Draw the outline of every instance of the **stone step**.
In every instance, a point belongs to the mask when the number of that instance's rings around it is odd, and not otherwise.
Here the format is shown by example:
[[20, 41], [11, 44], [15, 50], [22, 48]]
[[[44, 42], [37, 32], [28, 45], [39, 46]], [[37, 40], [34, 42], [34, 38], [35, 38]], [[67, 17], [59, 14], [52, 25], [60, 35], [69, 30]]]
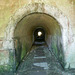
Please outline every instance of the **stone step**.
[[71, 73], [65, 72], [62, 68], [62, 67], [58, 61], [53, 54], [49, 51], [47, 47], [43, 46], [45, 47], [40, 47], [42, 46], [38, 47], [31, 51], [29, 55], [28, 55], [24, 61], [25, 62], [22, 62], [17, 71], [17, 74], [20, 75], [75, 75], [75, 73], [72, 73], [72, 70]]

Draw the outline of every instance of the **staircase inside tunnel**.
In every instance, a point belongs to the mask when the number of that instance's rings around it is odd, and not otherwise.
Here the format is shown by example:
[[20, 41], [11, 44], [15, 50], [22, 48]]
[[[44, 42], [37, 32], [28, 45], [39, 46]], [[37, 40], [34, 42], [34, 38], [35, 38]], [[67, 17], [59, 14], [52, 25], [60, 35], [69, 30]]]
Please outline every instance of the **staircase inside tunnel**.
[[20, 75], [64, 75], [65, 74], [66, 75], [61, 66], [57, 59], [55, 58], [54, 54], [50, 52], [47, 46], [48, 45], [39, 46], [35, 46], [37, 45], [33, 46], [31, 52], [24, 58], [22, 63], [20, 65], [17, 71], [17, 74]]
[[[63, 45], [62, 40], [63, 42], [62, 37], [62, 32], [60, 24], [58, 23], [56, 19], [55, 19], [51, 16], [47, 14], [37, 13], [34, 13], [30, 14], [21, 19], [21, 21], [19, 21], [14, 31], [14, 39], [15, 51], [15, 55], [16, 65], [18, 73], [23, 72], [23, 73], [27, 72], [26, 73], [31, 73], [27, 75], [34, 75], [37, 71], [38, 72], [40, 73], [37, 75], [41, 75], [41, 73], [42, 72], [43, 74], [42, 75], [47, 75], [48, 72], [49, 74], [49, 70], [53, 67], [53, 68], [58, 66], [59, 67], [60, 65], [61, 70], [63, 66], [64, 67], [65, 64], [64, 63]], [[35, 70], [34, 74], [32, 72]], [[50, 65], [52, 64], [52, 65], [52, 66], [48, 66]], [[53, 53], [53, 57], [52, 55]], [[55, 63], [53, 64], [51, 63]], [[57, 65], [58, 63], [59, 65]], [[40, 71], [41, 69], [42, 71]], [[26, 75], [28, 74], [24, 74]]]

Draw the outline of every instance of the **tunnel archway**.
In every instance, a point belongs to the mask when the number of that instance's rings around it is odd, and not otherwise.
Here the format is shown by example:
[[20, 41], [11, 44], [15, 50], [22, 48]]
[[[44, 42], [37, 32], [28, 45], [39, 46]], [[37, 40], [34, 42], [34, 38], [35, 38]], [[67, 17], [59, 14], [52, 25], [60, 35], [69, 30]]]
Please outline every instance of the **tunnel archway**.
[[[66, 28], [68, 27], [67, 18], [62, 14], [61, 13], [57, 8], [52, 7], [48, 5], [43, 4], [39, 4], [35, 3], [36, 4], [31, 4], [27, 6], [20, 9], [12, 16], [14, 17], [11, 17], [10, 21], [6, 29], [6, 36], [5, 34], [6, 40], [12, 40], [10, 41], [12, 42], [8, 41], [9, 42], [5, 41], [4, 45], [5, 44], [7, 43], [9, 44], [4, 47], [10, 49], [12, 49], [13, 51], [14, 47], [14, 41], [18, 39], [16, 38], [20, 39], [19, 41], [21, 45], [22, 49], [21, 52], [22, 50], [21, 54], [22, 53], [21, 59], [23, 58], [30, 48], [33, 42], [32, 43], [33, 39], [32, 41], [33, 30], [38, 27], [40, 26], [44, 28], [45, 28], [46, 32], [46, 41], [50, 49], [54, 48], [53, 49], [56, 55], [59, 59], [61, 61], [65, 62], [64, 57], [65, 59], [65, 55], [64, 55], [65, 53], [67, 41], [68, 40], [66, 36], [65, 38], [63, 37], [67, 34], [64, 34], [69, 32], [65, 30], [65, 26]], [[41, 18], [43, 19], [39, 20], [40, 15], [44, 15]], [[35, 14], [36, 16], [36, 17], [32, 18]], [[60, 40], [58, 43], [58, 39]], [[31, 7], [34, 9], [29, 8]], [[60, 13], [59, 14], [59, 15], [56, 14]], [[24, 34], [22, 33], [25, 32]], [[60, 51], [57, 50], [59, 49]], [[38, 5], [38, 9], [37, 7]], [[28, 26], [29, 24], [29, 28]], [[66, 43], [65, 41], [66, 39]], [[60, 49], [61, 47], [61, 51]], [[38, 18], [37, 16], [38, 15]], [[32, 24], [34, 25], [31, 25]], [[27, 31], [24, 31], [25, 30]]]
[[[21, 62], [19, 61], [22, 60], [30, 50], [31, 46], [34, 44], [32, 43], [38, 44], [42, 44], [42, 42], [46, 42], [46, 43], [51, 51], [53, 52], [56, 57], [60, 60], [61, 64], [65, 64], [63, 63], [64, 59], [63, 54], [64, 56], [63, 52], [62, 41], [61, 42], [62, 38], [61, 28], [59, 24], [53, 17], [46, 14], [38, 13], [33, 13], [31, 14], [30, 14], [25, 17], [18, 22], [14, 32], [14, 38], [16, 38], [15, 41], [16, 39], [18, 43], [17, 44], [16, 51], [17, 62]], [[39, 30], [42, 34], [41, 33], [41, 37], [39, 36], [38, 35]], [[34, 42], [33, 39], [33, 33], [34, 35]], [[16, 43], [16, 41], [14, 42]], [[16, 46], [16, 44], [14, 45]]]

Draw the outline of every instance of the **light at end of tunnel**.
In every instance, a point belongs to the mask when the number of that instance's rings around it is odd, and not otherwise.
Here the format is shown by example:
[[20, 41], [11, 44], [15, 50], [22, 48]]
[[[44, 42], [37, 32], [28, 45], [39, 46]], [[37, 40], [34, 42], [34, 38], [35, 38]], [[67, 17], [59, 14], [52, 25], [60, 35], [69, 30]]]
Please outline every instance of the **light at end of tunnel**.
[[38, 36], [41, 36], [42, 34], [42, 32], [40, 31], [38, 31]]

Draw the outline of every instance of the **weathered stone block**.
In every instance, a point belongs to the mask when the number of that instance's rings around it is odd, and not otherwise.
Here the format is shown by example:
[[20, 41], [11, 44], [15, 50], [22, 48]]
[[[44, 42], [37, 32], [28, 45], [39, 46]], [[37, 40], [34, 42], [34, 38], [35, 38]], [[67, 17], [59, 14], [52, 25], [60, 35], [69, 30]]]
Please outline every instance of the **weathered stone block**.
[[9, 51], [4, 50], [0, 50], [0, 65], [4, 65], [9, 63]]
[[0, 50], [3, 46], [3, 42], [4, 41], [0, 40]]
[[16, 67], [15, 64], [15, 58], [13, 50], [0, 50], [0, 72], [6, 71], [10, 72], [8, 71], [15, 71]]

